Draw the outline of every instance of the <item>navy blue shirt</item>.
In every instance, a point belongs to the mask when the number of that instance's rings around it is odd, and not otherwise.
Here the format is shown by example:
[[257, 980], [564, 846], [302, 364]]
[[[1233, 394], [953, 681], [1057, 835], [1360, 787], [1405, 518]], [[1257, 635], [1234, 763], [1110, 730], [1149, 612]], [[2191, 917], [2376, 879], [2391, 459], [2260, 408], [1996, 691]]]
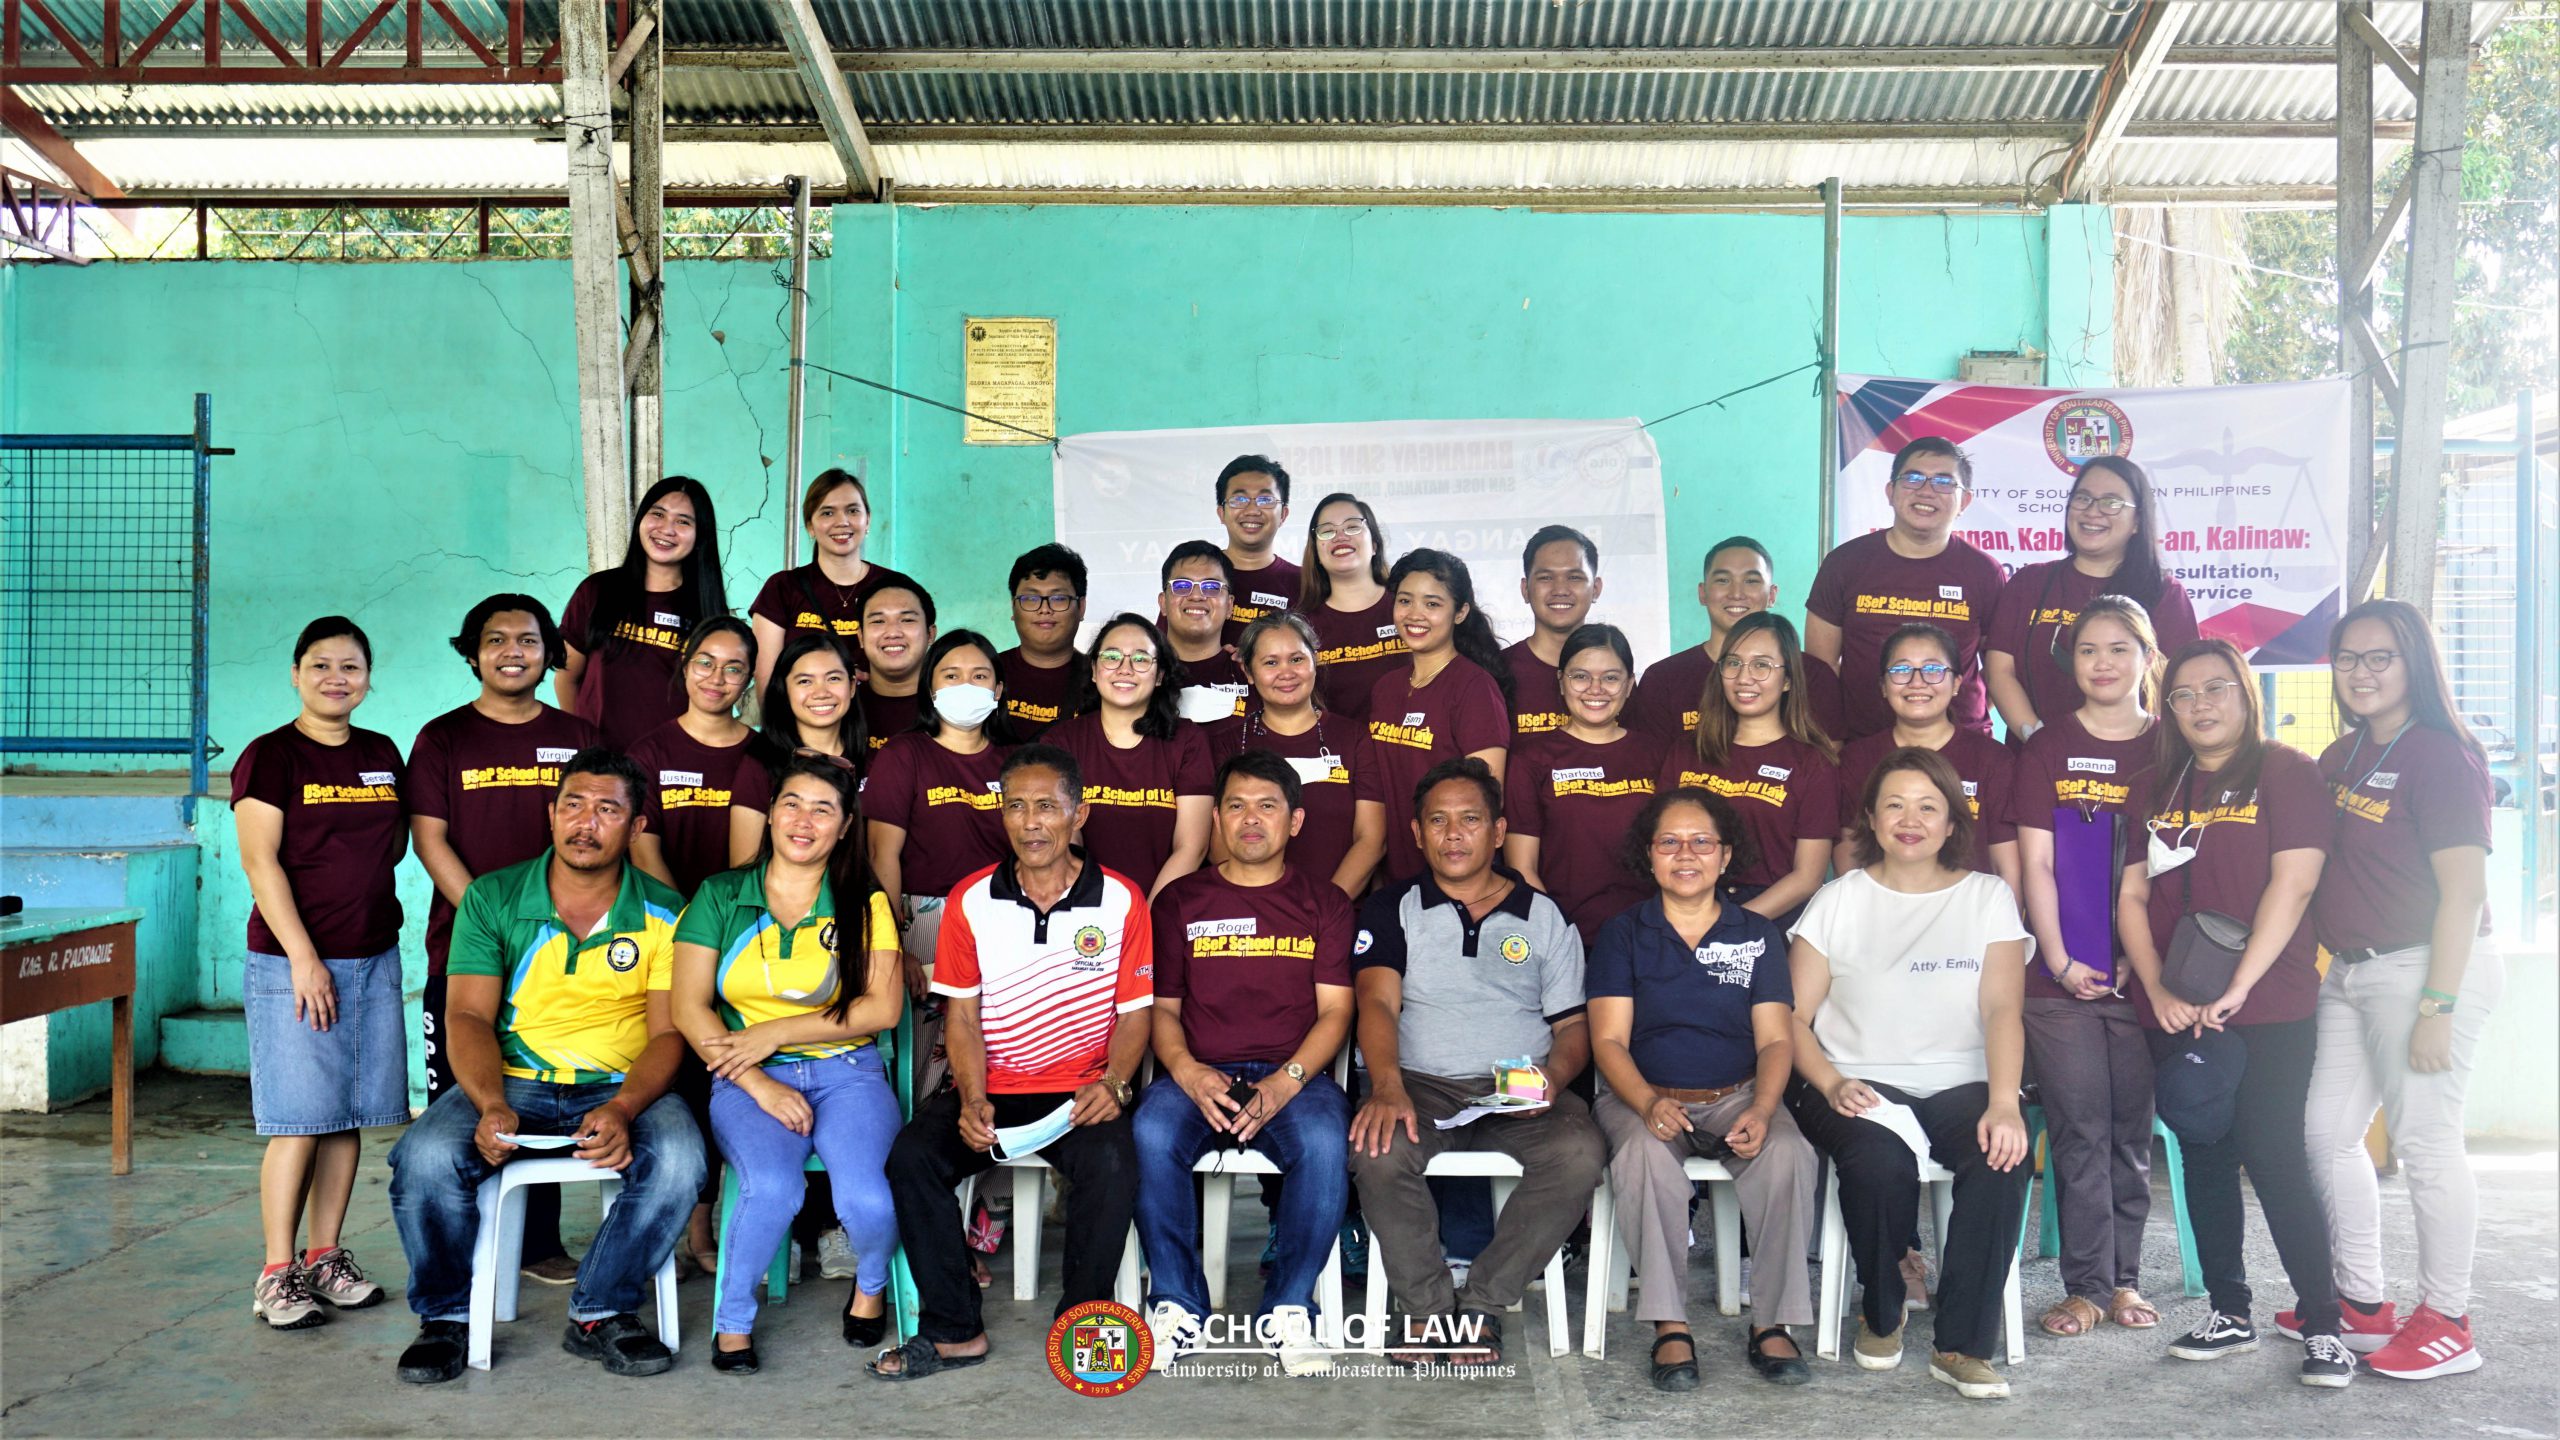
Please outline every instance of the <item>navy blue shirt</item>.
[[1754, 1077], [1757, 1047], [1750, 1012], [1757, 1003], [1794, 1004], [1784, 935], [1772, 921], [1728, 902], [1722, 905], [1718, 921], [1698, 946], [1691, 947], [1667, 920], [1662, 900], [1656, 895], [1604, 924], [1588, 957], [1584, 986], [1589, 997], [1630, 997], [1634, 1003], [1629, 1050], [1639, 1072], [1653, 1085], [1679, 1089], [1713, 1089], [1737, 1084]]

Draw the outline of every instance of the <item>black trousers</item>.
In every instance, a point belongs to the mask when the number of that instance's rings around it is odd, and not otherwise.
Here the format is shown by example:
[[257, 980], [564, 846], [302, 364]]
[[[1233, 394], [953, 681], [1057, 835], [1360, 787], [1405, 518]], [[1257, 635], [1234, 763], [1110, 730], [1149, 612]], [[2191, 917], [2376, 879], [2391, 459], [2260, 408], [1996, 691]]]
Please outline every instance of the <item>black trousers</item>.
[[[445, 1037], [447, 977], [441, 973], [431, 973], [422, 988], [421, 1035], [428, 1104], [432, 1105], [443, 1093], [458, 1088]], [[562, 1186], [537, 1184], [524, 1190], [525, 1220], [520, 1264], [528, 1266], [567, 1253], [561, 1234]], [[709, 1136], [707, 1121], [699, 1118], [703, 1135]]]
[[[2305, 1142], [2305, 1114], [2316, 1045], [2316, 1019], [2229, 1027], [2245, 1043], [2247, 1059], [2229, 1135], [2210, 1145], [2181, 1141], [2189, 1214], [2202, 1271], [2216, 1312], [2247, 1318], [2254, 1298], [2247, 1280], [2243, 1243], [2245, 1222], [2239, 1173], [2244, 1167], [2296, 1298], [2297, 1315], [2303, 1334], [2337, 1333], [2340, 1318], [2325, 1211], [2312, 1182]], [[2154, 1030], [2148, 1036], [2156, 1061], [2176, 1050], [2176, 1038]]]
[[[2030, 1171], [2024, 1162], [2003, 1173], [1990, 1167], [1975, 1133], [1988, 1104], [1989, 1086], [1975, 1081], [1918, 1100], [1885, 1084], [1868, 1083], [1881, 1097], [1911, 1106], [1930, 1142], [1931, 1158], [1954, 1175], [1953, 1205], [1943, 1244], [1935, 1319], [1934, 1349], [1989, 1360], [2002, 1351], [2005, 1289], [2018, 1246]], [[1850, 1252], [1863, 1294], [1863, 1312], [1869, 1330], [1880, 1336], [1896, 1333], [1904, 1318], [1905, 1289], [1897, 1268], [1917, 1225], [1922, 1190], [1914, 1157], [1899, 1135], [1872, 1120], [1842, 1116], [1811, 1086], [1798, 1079], [1789, 1086], [1785, 1101], [1803, 1135], [1831, 1161]]]
[[[970, 1148], [959, 1135], [959, 1094], [948, 1088], [923, 1103], [893, 1143], [886, 1165], [901, 1237], [919, 1297], [919, 1334], [938, 1343], [963, 1343], [983, 1333], [981, 1290], [973, 1279], [954, 1189], [962, 1180], [995, 1168], [994, 1155]], [[1059, 1313], [1078, 1303], [1111, 1298], [1134, 1214], [1139, 1171], [1130, 1115], [1126, 1112], [1110, 1122], [1072, 1129], [1039, 1153], [1066, 1181], [1066, 1218]], [[999, 1128], [1037, 1120], [1071, 1097], [1057, 1093], [990, 1096]], [[1037, 1227], [1043, 1218], [1037, 1213], [1013, 1215], [1014, 1227]]]

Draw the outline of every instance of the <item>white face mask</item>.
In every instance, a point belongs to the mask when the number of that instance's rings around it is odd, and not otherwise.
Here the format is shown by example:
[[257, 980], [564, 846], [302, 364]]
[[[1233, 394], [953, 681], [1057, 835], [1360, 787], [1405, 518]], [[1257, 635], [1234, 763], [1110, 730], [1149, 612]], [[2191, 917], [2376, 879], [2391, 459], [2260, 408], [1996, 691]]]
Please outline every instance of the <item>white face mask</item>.
[[[2147, 874], [2155, 878], [2190, 862], [2197, 853], [2197, 846], [2191, 843], [2173, 847], [2165, 841], [2159, 828], [2152, 828], [2148, 839]], [[2193, 834], [2194, 827], [2189, 826], [2179, 832], [2182, 838]]]
[[988, 687], [972, 684], [958, 684], [933, 692], [933, 708], [942, 720], [963, 727], [978, 727], [994, 712], [999, 702], [996, 693]]

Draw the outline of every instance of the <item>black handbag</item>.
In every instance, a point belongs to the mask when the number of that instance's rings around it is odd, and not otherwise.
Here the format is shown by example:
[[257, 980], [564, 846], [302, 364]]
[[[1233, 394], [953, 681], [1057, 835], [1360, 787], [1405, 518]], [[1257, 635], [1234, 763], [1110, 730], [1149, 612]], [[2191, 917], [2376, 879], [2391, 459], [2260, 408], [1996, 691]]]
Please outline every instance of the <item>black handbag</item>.
[[[2191, 867], [2201, 860], [2200, 852], [2179, 867], [2182, 886], [2181, 912], [2162, 962], [2162, 982], [2172, 993], [2189, 1004], [2208, 1005], [2229, 991], [2252, 933], [2250, 924], [2222, 912], [2194, 909]], [[2181, 788], [2181, 812], [2192, 816], [2191, 777]]]

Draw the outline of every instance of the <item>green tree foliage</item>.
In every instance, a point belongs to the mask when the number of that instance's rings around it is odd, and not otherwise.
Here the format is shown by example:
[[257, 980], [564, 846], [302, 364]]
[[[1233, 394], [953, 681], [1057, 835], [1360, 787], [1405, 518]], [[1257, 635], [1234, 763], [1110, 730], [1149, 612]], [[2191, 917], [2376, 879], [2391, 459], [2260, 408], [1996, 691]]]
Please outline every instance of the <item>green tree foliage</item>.
[[[2458, 416], [2501, 404], [2519, 390], [2548, 385], [2554, 362], [2555, 263], [2560, 260], [2560, 58], [2560, 5], [2521, 5], [2490, 38], [2470, 80], [2449, 414]], [[2329, 210], [2253, 212], [2242, 232], [2247, 260], [2256, 267], [2244, 285], [2241, 312], [2225, 346], [2232, 381], [2242, 383], [2302, 379], [2337, 373], [2335, 222]], [[2384, 266], [2374, 319], [2385, 349], [2394, 350], [2406, 248], [2395, 246]], [[2406, 151], [2376, 180], [2377, 202], [2391, 194], [2409, 166]]]

